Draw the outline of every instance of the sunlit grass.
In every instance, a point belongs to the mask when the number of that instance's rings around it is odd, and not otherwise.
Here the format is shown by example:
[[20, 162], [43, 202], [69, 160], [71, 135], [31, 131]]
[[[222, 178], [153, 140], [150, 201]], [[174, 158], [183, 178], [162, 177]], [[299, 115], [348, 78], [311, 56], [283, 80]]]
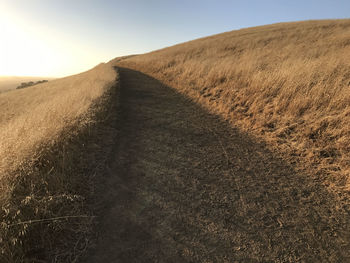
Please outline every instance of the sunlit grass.
[[329, 21], [312, 21], [292, 23], [284, 23], [238, 30], [192, 41], [139, 56], [133, 57], [123, 62], [123, 65], [139, 69], [156, 77], [188, 95], [209, 109], [219, 114], [240, 128], [254, 133], [290, 156], [298, 157], [300, 162], [312, 167], [314, 173], [327, 174], [330, 185], [335, 184], [339, 187], [347, 187], [350, 168], [350, 20], [331, 20]]
[[[101, 64], [87, 72], [37, 85], [0, 94], [0, 252], [0, 262], [23, 262], [33, 256], [35, 263], [37, 257], [58, 253], [62, 250], [73, 259], [78, 256], [80, 252], [71, 246], [85, 240], [91, 221], [85, 200], [90, 194], [91, 175], [86, 170], [90, 163], [97, 162], [96, 156], [101, 149], [97, 144], [104, 141], [100, 138], [95, 138], [96, 130], [101, 117], [110, 108], [109, 101], [117, 80], [117, 72], [108, 64]], [[26, 255], [33, 249], [45, 250], [36, 255]], [[56, 255], [63, 257], [67, 255]]]
[[[60, 132], [66, 127], [74, 125], [81, 115], [87, 112], [92, 103], [103, 94], [108, 87], [114, 82], [116, 76], [114, 69], [106, 65], [100, 65], [95, 68], [87, 72], [61, 79], [54, 80], [45, 84], [41, 84], [28, 88], [0, 94], [0, 159], [0, 173], [3, 177], [9, 171], [13, 170], [26, 159], [31, 158], [36, 155], [37, 149], [44, 143], [55, 140], [60, 136]], [[87, 116], [86, 121], [90, 121]]]

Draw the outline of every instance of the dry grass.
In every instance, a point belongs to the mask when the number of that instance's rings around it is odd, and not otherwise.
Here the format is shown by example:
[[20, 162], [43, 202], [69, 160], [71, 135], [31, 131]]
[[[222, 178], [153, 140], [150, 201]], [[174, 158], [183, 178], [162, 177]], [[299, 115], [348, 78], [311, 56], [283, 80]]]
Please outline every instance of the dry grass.
[[100, 138], [93, 140], [93, 136], [97, 137], [96, 130], [96, 125], [109, 116], [104, 116], [111, 104], [110, 98], [113, 94], [111, 88], [116, 83], [117, 73], [110, 64], [101, 64], [87, 72], [20, 90], [0, 94], [0, 199], [1, 215], [0, 262], [23, 262], [30, 259], [35, 261], [49, 256], [56, 255], [52, 262], [73, 261], [72, 253], [83, 250], [80, 246], [86, 243], [85, 230], [91, 222], [91, 218], [86, 212], [86, 194], [90, 189], [88, 173], [94, 172], [91, 166], [91, 155], [98, 154], [98, 145]]
[[327, 176], [326, 183], [338, 189], [349, 187], [350, 156], [350, 20], [332, 20], [330, 21], [312, 21], [276, 24], [234, 31], [192, 41], [125, 60], [121, 65], [137, 69], [147, 73], [178, 89], [209, 109], [219, 114], [241, 128], [251, 132], [267, 141], [274, 147], [278, 147], [291, 161], [295, 160], [312, 167], [314, 173]]
[[[102, 95], [115, 80], [116, 74], [114, 69], [106, 65], [100, 65], [90, 71], [66, 78], [55, 80], [49, 83], [37, 85], [33, 87], [0, 95], [0, 125], [1, 129], [0, 134], [0, 173], [2, 177], [14, 170], [25, 160], [32, 160], [38, 158], [38, 149], [44, 144], [53, 144], [60, 136], [62, 131], [68, 127], [76, 125], [77, 120], [87, 112], [92, 103]], [[89, 122], [89, 116], [86, 116], [85, 122]]]

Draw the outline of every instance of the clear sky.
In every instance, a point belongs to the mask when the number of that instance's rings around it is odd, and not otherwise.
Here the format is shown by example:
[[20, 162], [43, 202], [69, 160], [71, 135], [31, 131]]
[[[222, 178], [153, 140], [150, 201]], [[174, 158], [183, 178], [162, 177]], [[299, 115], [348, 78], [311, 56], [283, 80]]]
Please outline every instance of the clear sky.
[[74, 74], [88, 69], [101, 62], [105, 62], [117, 56], [139, 53], [143, 53], [201, 37], [236, 29], [279, 22], [317, 19], [350, 18], [350, 0], [196, 0], [41, 0], [0, 0], [0, 75], [41, 76], [62, 76]]

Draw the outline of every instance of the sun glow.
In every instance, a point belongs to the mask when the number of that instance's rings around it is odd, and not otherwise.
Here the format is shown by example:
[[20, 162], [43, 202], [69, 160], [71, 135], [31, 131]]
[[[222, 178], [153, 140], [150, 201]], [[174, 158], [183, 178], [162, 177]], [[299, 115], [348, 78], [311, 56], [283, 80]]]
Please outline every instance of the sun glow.
[[0, 76], [35, 76], [60, 77], [77, 73], [84, 71], [102, 62], [93, 56], [99, 53], [94, 50], [88, 49], [84, 44], [75, 42], [74, 40], [57, 32], [53, 32], [47, 27], [31, 23], [33, 21], [27, 21], [19, 15], [9, 11], [2, 5], [0, 11]]
[[59, 62], [60, 58], [44, 41], [16, 23], [15, 19], [8, 15], [1, 14], [0, 19], [0, 27], [1, 31], [0, 42], [0, 75], [14, 75], [23, 76], [46, 75], [50, 75], [55, 71], [57, 71], [57, 66], [53, 62]]

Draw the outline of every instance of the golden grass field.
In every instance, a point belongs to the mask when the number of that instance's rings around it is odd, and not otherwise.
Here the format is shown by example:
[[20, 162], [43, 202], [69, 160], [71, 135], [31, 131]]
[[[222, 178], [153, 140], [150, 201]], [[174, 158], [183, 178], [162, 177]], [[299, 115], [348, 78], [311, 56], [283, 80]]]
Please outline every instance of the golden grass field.
[[[43, 218], [52, 218], [69, 215], [73, 217], [85, 212], [82, 206], [84, 196], [76, 195], [87, 187], [89, 178], [80, 176], [76, 167], [82, 170], [86, 165], [84, 151], [89, 152], [83, 145], [88, 145], [89, 136], [83, 134], [89, 133], [86, 129], [93, 126], [97, 122], [96, 117], [104, 106], [97, 103], [107, 103], [108, 99], [101, 100], [116, 82], [117, 74], [113, 67], [108, 64], [101, 64], [87, 72], [22, 89], [0, 94], [0, 194], [1, 219], [0, 240], [0, 262], [21, 262], [21, 256], [35, 257], [36, 253], [42, 254], [42, 251], [33, 252], [33, 244], [37, 244], [39, 250], [43, 250], [43, 243], [51, 253], [58, 250], [57, 245], [50, 236], [50, 231], [59, 225], [48, 226], [46, 230], [40, 229], [41, 225], [34, 222]], [[72, 238], [62, 227], [60, 231], [66, 235], [60, 242], [63, 243]], [[74, 226], [76, 232], [80, 232], [79, 227]]]
[[122, 61], [121, 65], [133, 68], [149, 74], [184, 93], [210, 110], [218, 114], [238, 127], [252, 133], [266, 141], [274, 148], [278, 148], [290, 162], [299, 162], [304, 167], [312, 168], [312, 172], [325, 178], [324, 182], [334, 190], [348, 190], [350, 185], [350, 70], [350, 20], [326, 20], [276, 24], [232, 31], [192, 41], [138, 56]]
[[[38, 148], [45, 144], [51, 144], [60, 137], [62, 131], [68, 127], [76, 125], [77, 120], [86, 113], [93, 102], [102, 95], [111, 84], [114, 83], [116, 76], [114, 69], [105, 65], [100, 65], [90, 71], [69, 77], [52, 81], [50, 83], [37, 85], [33, 87], [0, 95], [0, 124], [1, 128], [0, 135], [0, 174], [3, 176], [17, 169], [19, 165], [28, 160], [32, 160], [38, 157]], [[89, 122], [88, 115], [84, 121]]]

